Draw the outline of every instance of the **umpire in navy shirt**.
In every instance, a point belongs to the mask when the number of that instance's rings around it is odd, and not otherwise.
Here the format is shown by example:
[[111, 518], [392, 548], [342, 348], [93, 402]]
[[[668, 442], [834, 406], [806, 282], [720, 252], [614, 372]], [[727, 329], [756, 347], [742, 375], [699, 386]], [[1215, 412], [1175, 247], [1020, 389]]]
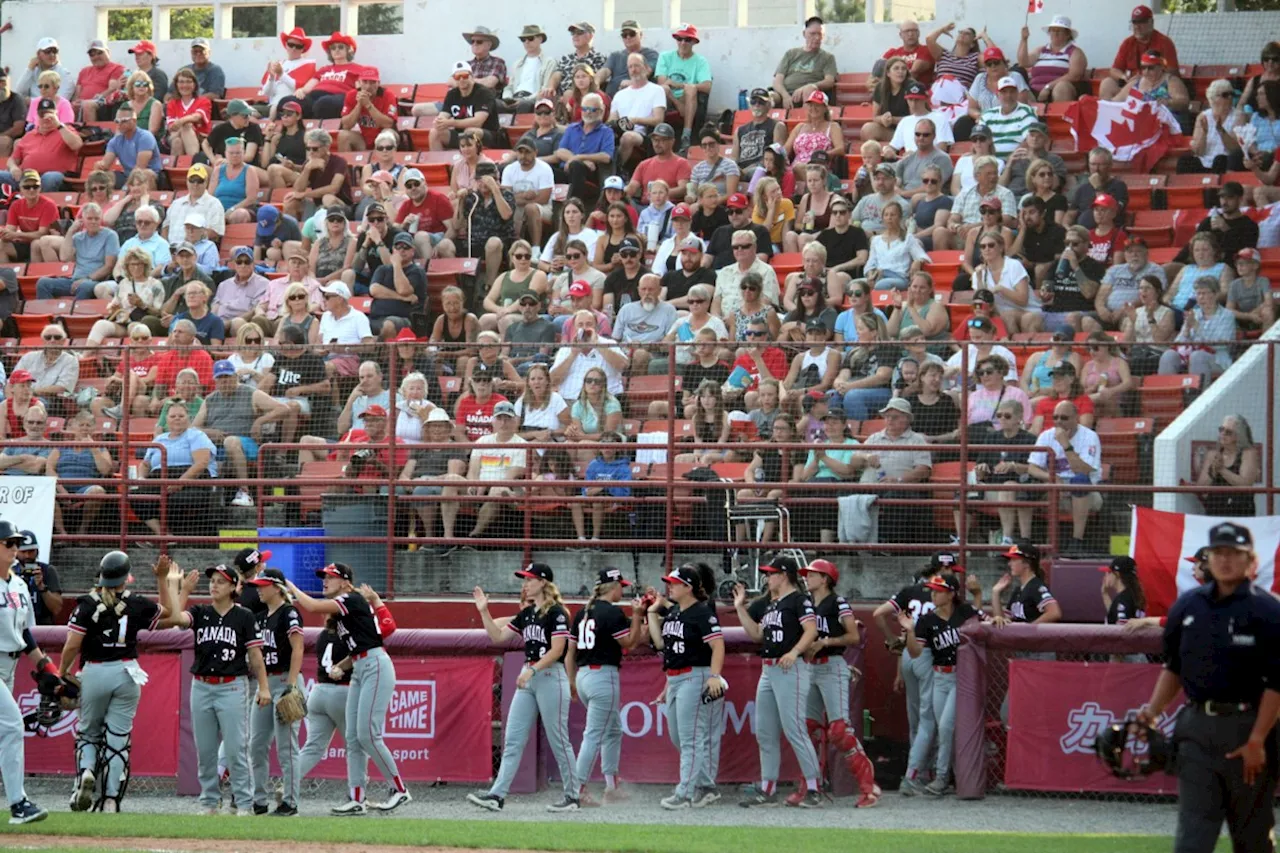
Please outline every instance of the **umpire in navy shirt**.
[[1280, 707], [1280, 600], [1252, 585], [1258, 564], [1250, 530], [1236, 523], [1222, 523], [1209, 530], [1209, 582], [1180, 596], [1169, 611], [1164, 637], [1165, 668], [1138, 720], [1151, 725], [1181, 688], [1188, 701], [1177, 717], [1175, 736], [1179, 790], [1179, 814], [1174, 853], [1208, 853], [1214, 849], [1225, 819], [1234, 851], [1273, 851], [1274, 801], [1277, 783], [1277, 739], [1274, 727]]

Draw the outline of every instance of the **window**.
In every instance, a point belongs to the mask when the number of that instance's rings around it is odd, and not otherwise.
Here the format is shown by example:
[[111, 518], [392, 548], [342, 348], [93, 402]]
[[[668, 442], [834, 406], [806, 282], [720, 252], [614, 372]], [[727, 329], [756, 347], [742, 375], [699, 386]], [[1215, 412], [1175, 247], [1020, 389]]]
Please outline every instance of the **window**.
[[398, 3], [372, 3], [358, 6], [358, 34], [363, 35], [397, 35], [404, 33], [403, 20], [403, 6]]
[[295, 7], [295, 25], [302, 28], [306, 33], [321, 37], [316, 42], [318, 47], [319, 40], [331, 33], [340, 30], [340, 22], [341, 16], [339, 4], [329, 5], [300, 5]]
[[187, 40], [199, 37], [213, 38], [214, 34], [214, 13], [212, 5], [198, 7], [175, 7], [169, 9], [170, 22], [169, 31], [169, 38], [176, 40]]
[[234, 6], [232, 10], [232, 38], [267, 38], [275, 36], [278, 32], [276, 24], [277, 15], [275, 6]]
[[131, 42], [139, 40], [152, 38], [152, 10], [147, 8], [137, 9], [107, 9], [107, 40], [112, 41], [120, 41]]

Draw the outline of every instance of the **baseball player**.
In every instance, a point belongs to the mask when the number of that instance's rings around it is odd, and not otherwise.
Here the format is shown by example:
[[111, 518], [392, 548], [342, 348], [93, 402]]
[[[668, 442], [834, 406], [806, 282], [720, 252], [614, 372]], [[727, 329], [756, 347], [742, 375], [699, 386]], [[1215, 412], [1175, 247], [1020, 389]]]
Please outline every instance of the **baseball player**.
[[[65, 680], [80, 657], [80, 700], [76, 758], [77, 774], [70, 801], [71, 811], [97, 810], [118, 813], [129, 775], [132, 727], [147, 675], [137, 663], [137, 632], [156, 629], [163, 612], [156, 603], [125, 588], [133, 580], [129, 555], [115, 550], [101, 558], [99, 575], [90, 594], [81, 597], [68, 622], [68, 632], [60, 660], [60, 674]], [[153, 568], [158, 584], [167, 584], [171, 565], [168, 557], [162, 555]], [[101, 791], [95, 802], [95, 785], [101, 780]]]
[[[261, 632], [267, 609], [258, 594], [257, 588], [245, 582], [252, 580], [273, 554], [269, 549], [260, 551], [254, 547], [245, 547], [240, 550], [234, 559], [234, 566], [241, 582], [233, 598], [236, 603], [252, 612]], [[219, 747], [218, 760], [218, 770], [220, 782], [225, 785], [229, 782], [229, 773], [225, 756], [225, 744]], [[247, 690], [245, 696], [248, 707], [248, 713], [252, 715], [254, 704], [254, 696]], [[235, 798], [233, 794], [230, 801], [232, 809], [236, 807]]]
[[[801, 570], [817, 619], [818, 637], [804, 655], [811, 669], [811, 687], [808, 695], [806, 723], [815, 746], [824, 740], [838, 749], [858, 783], [861, 793], [856, 808], [874, 807], [881, 796], [881, 788], [875, 783], [874, 767], [850, 724], [849, 698], [851, 671], [843, 656], [845, 648], [860, 643], [860, 633], [857, 621], [847, 600], [835, 593], [840, 571], [830, 560], [818, 559]], [[786, 801], [794, 806], [805, 794], [798, 788]]]
[[630, 618], [617, 606], [630, 582], [624, 578], [619, 568], [601, 569], [591, 598], [573, 619], [564, 659], [565, 673], [573, 694], [582, 702], [587, 711], [586, 723], [577, 757], [576, 776], [581, 782], [579, 801], [582, 806], [596, 805], [586, 787], [599, 753], [605, 784], [602, 800], [605, 804], [621, 802], [625, 797], [616, 786], [622, 741], [619, 670], [624, 649], [634, 648], [642, 636], [644, 607], [638, 598], [633, 604]]
[[[345, 732], [346, 720], [346, 704], [349, 691], [351, 668], [354, 662], [350, 658], [346, 644], [338, 635], [336, 616], [329, 614], [316, 642], [317, 676], [308, 696], [306, 724], [307, 740], [297, 757], [298, 779], [305, 778], [324, 757], [335, 732]], [[396, 630], [396, 623], [390, 611], [367, 583], [358, 588], [362, 596], [368, 601], [378, 623], [378, 630], [384, 640]]]
[[[191, 605], [174, 613], [168, 584], [159, 584], [162, 607], [170, 614], [159, 621], [159, 628], [176, 627], [193, 630], [195, 647], [190, 700], [193, 728], [198, 756], [199, 801], [206, 814], [217, 815], [220, 807], [217, 761], [219, 742], [224, 743], [233, 795], [239, 804], [251, 803], [253, 784], [248, 761], [247, 744], [250, 706], [244, 694], [251, 689], [249, 676], [256, 680], [256, 705], [269, 706], [272, 700], [262, 656], [262, 640], [253, 614], [232, 599], [240, 580], [233, 569], [222, 564], [206, 568], [211, 603]], [[198, 576], [193, 573], [184, 580], [184, 590], [190, 592]], [[239, 811], [232, 805], [232, 814], [249, 815], [249, 809]]]
[[21, 711], [12, 693], [15, 669], [20, 656], [25, 653], [36, 666], [36, 677], [43, 693], [56, 691], [63, 683], [51, 659], [40, 651], [30, 630], [35, 626], [34, 608], [28, 585], [17, 570], [17, 554], [23, 535], [10, 521], [0, 520], [0, 676], [6, 687], [0, 693], [0, 779], [10, 803], [10, 824], [26, 824], [46, 819], [47, 811], [26, 798], [24, 786], [24, 725]]
[[899, 671], [894, 683], [894, 692], [905, 692], [910, 742], [914, 742], [922, 717], [931, 714], [931, 703], [925, 698], [931, 695], [932, 670], [931, 652], [927, 649], [917, 658], [902, 654], [903, 642], [900, 638], [900, 630], [890, 626], [888, 619], [906, 611], [915, 623], [923, 614], [933, 609], [931, 592], [923, 586], [926, 582], [944, 571], [951, 571], [957, 563], [954, 555], [946, 552], [936, 552], [916, 583], [903, 587], [895, 596], [878, 607], [872, 615], [885, 638], [886, 647], [893, 653], [901, 656]]
[[[269, 688], [276, 701], [292, 687], [297, 687], [304, 653], [302, 621], [285, 587], [286, 579], [278, 569], [268, 568], [243, 583], [246, 587], [255, 589], [266, 608], [266, 616], [261, 629], [262, 652]], [[282, 798], [272, 815], [287, 817], [296, 815], [300, 789], [297, 760], [298, 723], [284, 723], [279, 720], [272, 705], [258, 706], [252, 711], [249, 753], [254, 782], [253, 814], [268, 814], [269, 753], [274, 739], [283, 783]]]
[[[346, 644], [349, 660], [342, 661], [352, 673], [347, 699], [344, 735], [350, 800], [345, 805], [331, 809], [331, 814], [339, 816], [357, 816], [366, 814], [365, 791], [369, 761], [371, 757], [390, 787], [388, 799], [374, 806], [377, 810], [390, 811], [412, 800], [400, 775], [395, 760], [383, 739], [384, 721], [394, 693], [396, 678], [393, 663], [384, 648], [378, 622], [368, 601], [355, 589], [353, 570], [345, 564], [333, 563], [315, 573], [324, 580], [323, 599], [315, 599], [287, 581], [288, 591], [294, 596], [298, 607], [309, 612], [336, 616], [338, 635]], [[340, 674], [331, 667], [330, 676], [336, 680]]]
[[[994, 584], [991, 602], [993, 623], [997, 626], [1002, 626], [1008, 622], [1045, 624], [1060, 621], [1062, 617], [1061, 608], [1043, 580], [1043, 572], [1040, 565], [1041, 555], [1037, 546], [1025, 539], [1015, 539], [1009, 550], [997, 556], [1007, 561], [1008, 571]], [[1017, 585], [1012, 590], [1007, 616], [1002, 605], [1002, 594], [1015, 580]]]
[[715, 578], [708, 566], [706, 576], [693, 565], [682, 565], [661, 579], [666, 586], [666, 595], [658, 598], [647, 608], [649, 634], [655, 649], [662, 652], [666, 683], [663, 694], [670, 738], [680, 753], [680, 779], [672, 794], [661, 801], [662, 807], [669, 810], [705, 807], [721, 799], [711, 769], [711, 731], [713, 723], [712, 704], [723, 697], [726, 684], [721, 675], [725, 656], [722, 630], [713, 608], [707, 603], [708, 589], [714, 589]]
[[780, 737], [784, 733], [799, 762], [805, 785], [805, 796], [787, 805], [813, 809], [822, 805], [817, 783], [820, 771], [817, 755], [806, 731], [804, 716], [810, 685], [810, 667], [803, 656], [816, 639], [818, 632], [816, 616], [807, 595], [800, 589], [799, 562], [790, 556], [779, 556], [759, 570], [767, 575], [767, 594], [747, 605], [745, 586], [735, 585], [734, 603], [741, 625], [751, 639], [761, 643], [762, 669], [756, 692], [756, 733], [760, 752], [761, 782], [752, 794], [739, 804], [744, 807], [772, 807], [780, 804], [775, 789], [781, 761]]
[[[914, 621], [906, 611], [899, 614], [899, 623], [906, 634], [906, 651], [913, 658], [922, 655], [927, 648], [931, 653], [933, 675], [930, 695], [921, 699], [930, 703], [932, 712], [928, 717], [923, 717], [917, 736], [910, 749], [907, 772], [901, 783], [900, 792], [905, 796], [913, 796], [921, 792], [937, 796], [946, 793], [950, 773], [955, 721], [955, 697], [957, 652], [960, 642], [960, 628], [970, 619], [981, 618], [981, 613], [971, 605], [959, 600], [960, 583], [954, 574], [942, 574], [932, 578], [923, 585], [932, 595], [934, 608]], [[935, 730], [937, 735], [934, 779], [925, 786], [920, 783], [918, 776], [928, 757]]]
[[489, 637], [497, 644], [505, 641], [504, 627], [524, 637], [525, 664], [517, 680], [517, 690], [511, 702], [505, 727], [503, 753], [498, 775], [489, 791], [468, 793], [467, 801], [495, 812], [502, 809], [528, 739], [540, 716], [563, 780], [563, 799], [547, 807], [550, 812], [576, 811], [580, 806], [575, 757], [568, 737], [569, 683], [562, 660], [570, 637], [569, 619], [550, 567], [542, 563], [532, 563], [514, 574], [523, 579], [520, 601], [529, 603], [516, 615], [495, 620], [490, 614], [488, 598], [480, 587], [474, 588], [475, 603]]

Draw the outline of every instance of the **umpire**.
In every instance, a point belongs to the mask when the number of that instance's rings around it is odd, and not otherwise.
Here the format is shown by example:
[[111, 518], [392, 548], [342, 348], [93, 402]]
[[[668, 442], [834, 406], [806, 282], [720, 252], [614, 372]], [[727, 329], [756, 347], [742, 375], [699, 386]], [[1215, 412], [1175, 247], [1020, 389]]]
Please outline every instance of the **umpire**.
[[1209, 530], [1209, 582], [1180, 596], [1170, 609], [1164, 635], [1165, 668], [1138, 720], [1151, 726], [1181, 687], [1188, 699], [1177, 719], [1175, 734], [1179, 788], [1179, 814], [1174, 853], [1207, 853], [1214, 849], [1226, 819], [1234, 851], [1274, 851], [1271, 835], [1275, 822], [1273, 804], [1277, 783], [1277, 737], [1273, 728], [1280, 708], [1280, 600], [1251, 584], [1258, 565], [1250, 530], [1236, 523], [1222, 523]]

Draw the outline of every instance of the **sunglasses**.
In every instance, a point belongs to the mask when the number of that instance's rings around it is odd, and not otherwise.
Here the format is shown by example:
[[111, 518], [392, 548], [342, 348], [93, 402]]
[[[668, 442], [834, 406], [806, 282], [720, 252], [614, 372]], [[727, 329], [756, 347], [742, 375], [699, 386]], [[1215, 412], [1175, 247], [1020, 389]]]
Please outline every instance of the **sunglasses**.
[[639, 256], [639, 252], [636, 250], [628, 249], [626, 250], [622, 250], [617, 253], [620, 257], [624, 258], [635, 258]]
[[47, 335], [42, 335], [42, 339], [45, 341], [59, 341], [67, 339], [64, 335], [53, 334]]
[[525, 253], [513, 253], [510, 257], [514, 260], [527, 260], [532, 258], [531, 253]]
[[536, 40], [539, 36], [522, 36], [518, 39], [523, 43], [527, 43]]
[[985, 67], [991, 68], [994, 67], [998, 67], [1004, 64], [1004, 62], [1000, 60], [992, 60], [984, 63]]
[[992, 375], [999, 375], [997, 371], [991, 368], [984, 368], [976, 371], [976, 376], [982, 377]]
[[732, 244], [733, 250], [752, 250], [756, 247], [751, 244]]
[[309, 152], [319, 152], [325, 150], [322, 146], [305, 146], [305, 150]]
[[585, 106], [581, 108], [581, 112], [593, 114], [597, 113], [602, 112], [602, 108]]
[[27, 190], [40, 190], [40, 184], [23, 184], [20, 189]]
[[848, 208], [839, 207], [832, 209], [832, 215], [848, 215], [852, 212]]
[[51, 54], [55, 54], [55, 55], [59, 53], [59, 48], [55, 47], [49, 47], [40, 52]]
[[38, 84], [38, 88], [43, 89], [53, 89], [57, 87], [51, 83], [44, 83], [42, 84]]
[[387, 221], [387, 218], [384, 216], [372, 216], [367, 218], [367, 221], [371, 223], [383, 223]]
[[[969, 328], [975, 329], [984, 327], [984, 324], [980, 320], [972, 319], [967, 322], [968, 329]], [[975, 301], [974, 306], [975, 308], [981, 306], [986, 308], [986, 303], [978, 302]]]
[[150, 88], [152, 84], [149, 82], [144, 80], [134, 81], [133, 87], [141, 89], [142, 88]]
[[291, 302], [294, 301], [305, 301], [308, 297], [304, 294], [295, 294], [287, 297], [287, 301]]
[[866, 291], [862, 290], [854, 290], [849, 293], [852, 298], [861, 298], [866, 296]]
[[471, 39], [470, 42], [473, 45], [480, 45], [487, 44], [489, 40], [481, 38]]
[[234, 260], [233, 263], [238, 266], [239, 265], [249, 265], [253, 263], [253, 259], [241, 257]]
[[197, 176], [190, 176], [186, 179], [188, 184], [205, 184], [205, 179], [201, 177]]
[[739, 289], [743, 292], [757, 292], [761, 290], [761, 288], [757, 286], [753, 285], [742, 285]]
[[379, 145], [375, 146], [375, 150], [380, 151], [392, 152], [396, 150], [395, 146]]
[[994, 249], [999, 248], [997, 244], [989, 242], [980, 244], [980, 249]]
[[303, 44], [295, 42], [287, 42], [286, 47], [290, 49], [305, 50], [305, 46]]
[[998, 412], [994, 417], [1004, 420], [1012, 420], [1013, 416], [1012, 413], [1006, 412]]
[[767, 331], [761, 330], [748, 330], [744, 333], [746, 337], [764, 337], [768, 335]]
[[404, 186], [408, 189], [416, 188], [423, 185], [421, 181], [413, 180], [409, 180], [411, 181], [406, 181]]
[[258, 344], [262, 343], [263, 338], [259, 337], [254, 338], [248, 338], [243, 342], [247, 345]]
[[585, 384], [597, 385], [604, 384], [604, 379], [597, 377], [589, 377], [584, 380]]
[[1053, 417], [1053, 421], [1057, 423], [1068, 422], [1071, 418], [1071, 416], [1063, 415], [1056, 415], [1056, 413]]
[[924, 185], [935, 185], [940, 183], [939, 179], [922, 178], [920, 182]]
[[584, 257], [582, 253], [576, 252], [570, 252], [565, 255], [566, 259], [571, 260], [579, 260]]
[[552, 111], [548, 109], [541, 109], [539, 110], [535, 110], [535, 115], [541, 115], [548, 116], [552, 114]]
[[690, 44], [695, 43], [695, 40], [690, 38], [684, 37], [676, 37], [675, 39], [678, 43], [685, 44]]
[[708, 301], [703, 298], [687, 298], [687, 304], [704, 304]]
[[629, 38], [634, 37], [639, 34], [633, 30], [624, 30], [619, 34], [624, 38]]

